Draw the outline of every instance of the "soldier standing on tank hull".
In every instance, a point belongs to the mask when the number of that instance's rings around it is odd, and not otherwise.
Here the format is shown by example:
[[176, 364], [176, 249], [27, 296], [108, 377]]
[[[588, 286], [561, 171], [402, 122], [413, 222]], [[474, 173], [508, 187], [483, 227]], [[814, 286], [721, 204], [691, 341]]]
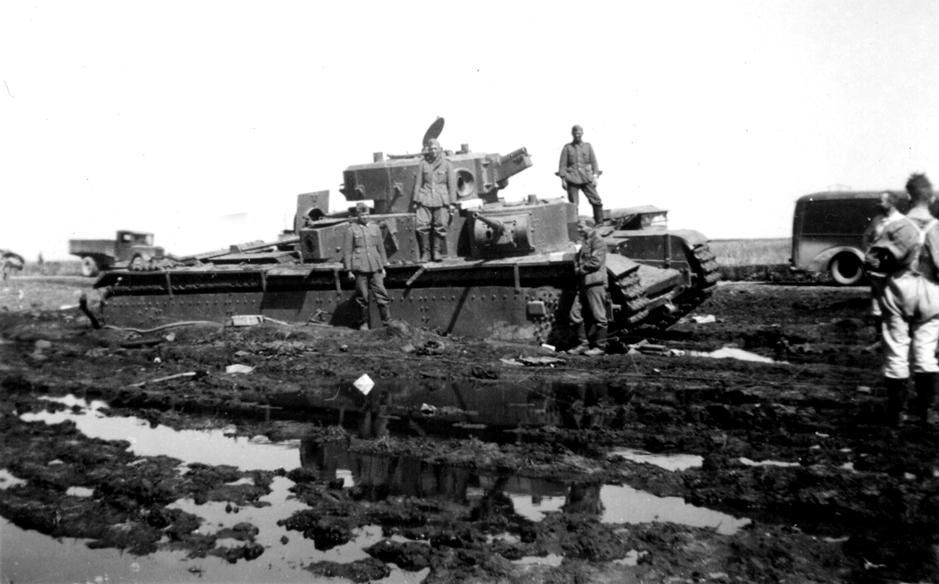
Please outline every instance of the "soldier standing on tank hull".
[[413, 200], [416, 205], [416, 231], [420, 253], [420, 262], [439, 261], [447, 257], [447, 232], [452, 206], [456, 200], [456, 175], [451, 163], [444, 158], [441, 146], [435, 138], [427, 141], [424, 153], [424, 159], [420, 164], [414, 187]]
[[593, 216], [595, 224], [599, 225], [603, 219], [603, 210], [602, 203], [596, 187], [596, 180], [603, 172], [599, 170], [596, 157], [591, 144], [582, 141], [583, 131], [582, 126], [574, 125], [571, 130], [573, 141], [564, 146], [560, 155], [558, 175], [562, 181], [562, 187], [567, 193], [570, 202], [579, 205], [579, 191], [583, 191], [593, 209]]
[[[606, 312], [607, 278], [606, 264], [607, 246], [595, 229], [587, 220], [580, 219], [577, 228], [581, 238], [581, 246], [574, 258], [574, 266], [577, 279], [577, 294], [569, 313], [569, 320], [575, 330], [579, 343], [570, 353], [592, 356], [604, 354], [606, 350], [608, 321]], [[588, 330], [585, 321], [585, 316], [591, 325]]]
[[343, 265], [349, 274], [349, 278], [355, 281], [356, 292], [354, 298], [360, 309], [360, 329], [368, 330], [368, 305], [370, 292], [374, 295], [382, 322], [386, 323], [390, 317], [390, 298], [384, 285], [385, 267], [387, 260], [381, 230], [378, 225], [369, 222], [369, 207], [363, 203], [358, 203], [355, 210], [356, 221], [350, 225], [345, 234], [344, 242]]

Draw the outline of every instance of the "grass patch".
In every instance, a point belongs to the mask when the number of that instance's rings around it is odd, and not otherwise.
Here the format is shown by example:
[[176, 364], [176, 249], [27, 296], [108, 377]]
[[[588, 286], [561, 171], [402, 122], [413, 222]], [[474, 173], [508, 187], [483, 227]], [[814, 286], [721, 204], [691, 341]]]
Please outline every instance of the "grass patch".
[[771, 238], [766, 239], [726, 239], [710, 240], [709, 244], [712, 252], [716, 255], [718, 264], [722, 266], [751, 266], [788, 265], [791, 254], [791, 238]]

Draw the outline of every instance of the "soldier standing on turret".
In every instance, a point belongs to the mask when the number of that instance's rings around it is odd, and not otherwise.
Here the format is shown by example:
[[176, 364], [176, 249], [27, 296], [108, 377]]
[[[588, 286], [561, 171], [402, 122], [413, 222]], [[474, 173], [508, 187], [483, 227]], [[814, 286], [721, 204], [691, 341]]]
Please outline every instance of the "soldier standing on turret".
[[368, 330], [368, 313], [369, 293], [373, 293], [383, 324], [390, 319], [389, 305], [390, 298], [384, 285], [385, 267], [387, 261], [381, 231], [378, 225], [369, 222], [369, 207], [363, 203], [358, 203], [355, 210], [356, 220], [346, 231], [344, 241], [343, 265], [349, 274], [349, 278], [355, 281], [356, 292], [354, 298], [360, 309], [360, 329]]
[[599, 225], [603, 219], [603, 213], [602, 202], [596, 188], [596, 180], [603, 172], [599, 170], [596, 157], [591, 144], [582, 141], [583, 131], [582, 126], [574, 125], [571, 131], [573, 140], [563, 147], [560, 157], [558, 175], [562, 181], [562, 188], [567, 191], [569, 200], [577, 206], [579, 202], [579, 191], [583, 191], [593, 209], [593, 216], [595, 223]]
[[450, 220], [451, 207], [456, 200], [456, 175], [451, 163], [444, 158], [441, 146], [436, 139], [429, 139], [424, 150], [424, 159], [420, 164], [414, 187], [413, 200], [416, 205], [416, 228], [421, 262], [439, 261], [447, 257], [447, 230]]

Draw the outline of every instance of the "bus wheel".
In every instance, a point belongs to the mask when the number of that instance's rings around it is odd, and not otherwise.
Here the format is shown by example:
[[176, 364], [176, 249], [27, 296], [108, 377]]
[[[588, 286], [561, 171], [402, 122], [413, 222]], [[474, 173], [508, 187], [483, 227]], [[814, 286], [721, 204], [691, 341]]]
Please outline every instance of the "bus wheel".
[[863, 276], [863, 267], [860, 259], [852, 253], [841, 253], [832, 260], [829, 271], [833, 280], [840, 285], [847, 286], [855, 285], [859, 283]]

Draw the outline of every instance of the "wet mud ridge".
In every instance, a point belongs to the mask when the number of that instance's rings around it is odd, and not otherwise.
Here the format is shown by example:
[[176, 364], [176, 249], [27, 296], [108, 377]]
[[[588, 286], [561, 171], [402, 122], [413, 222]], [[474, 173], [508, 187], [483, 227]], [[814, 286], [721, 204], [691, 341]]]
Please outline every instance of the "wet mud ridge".
[[310, 581], [477, 582], [934, 582], [939, 574], [939, 419], [885, 428], [877, 335], [864, 318], [868, 298], [864, 288], [722, 284], [704, 305], [669, 330], [647, 330], [620, 342], [620, 352], [590, 359], [529, 345], [467, 341], [397, 324], [365, 333], [320, 325], [225, 327], [202, 324], [136, 332], [123, 329], [92, 329], [78, 311], [37, 295], [30, 308], [0, 312], [0, 569], [5, 581], [278, 582]]

